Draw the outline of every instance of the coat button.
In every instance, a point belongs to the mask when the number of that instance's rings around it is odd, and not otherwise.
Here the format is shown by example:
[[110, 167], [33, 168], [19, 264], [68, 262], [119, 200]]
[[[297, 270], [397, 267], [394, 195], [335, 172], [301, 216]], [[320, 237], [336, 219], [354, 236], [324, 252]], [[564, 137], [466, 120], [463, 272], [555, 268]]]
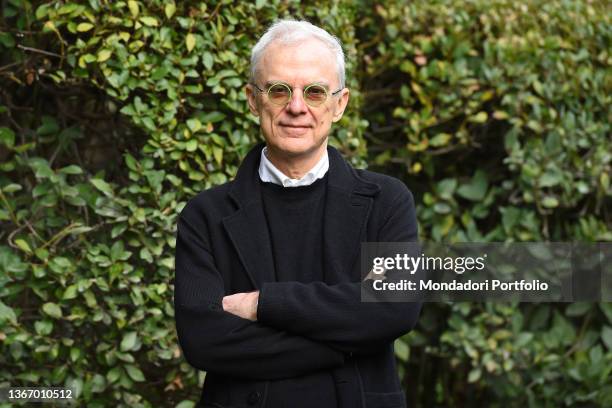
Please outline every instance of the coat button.
[[247, 401], [249, 405], [254, 405], [258, 403], [261, 398], [261, 392], [257, 391], [252, 391], [248, 396]]
[[213, 310], [218, 310], [219, 308], [219, 306], [213, 303], [212, 303], [208, 305], [209, 310], [215, 311]]

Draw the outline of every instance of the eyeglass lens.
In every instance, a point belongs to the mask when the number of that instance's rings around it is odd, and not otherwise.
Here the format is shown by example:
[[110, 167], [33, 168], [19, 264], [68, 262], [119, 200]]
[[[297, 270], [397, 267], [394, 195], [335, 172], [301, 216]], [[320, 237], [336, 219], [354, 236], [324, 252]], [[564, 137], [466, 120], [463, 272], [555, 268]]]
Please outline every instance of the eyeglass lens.
[[[291, 97], [292, 91], [290, 87], [285, 84], [280, 83], [274, 84], [268, 89], [268, 96], [271, 102], [278, 105], [284, 105], [288, 103]], [[312, 106], [317, 106], [323, 103], [327, 98], [327, 90], [321, 85], [313, 84], [304, 88], [303, 93], [305, 101]]]

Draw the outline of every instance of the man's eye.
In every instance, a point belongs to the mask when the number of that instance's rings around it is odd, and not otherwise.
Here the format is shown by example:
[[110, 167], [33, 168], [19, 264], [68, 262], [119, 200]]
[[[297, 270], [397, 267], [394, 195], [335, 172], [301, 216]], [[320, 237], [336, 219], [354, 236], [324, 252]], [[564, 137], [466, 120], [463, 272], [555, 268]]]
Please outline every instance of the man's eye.
[[325, 97], [326, 95], [325, 89], [321, 87], [311, 87], [307, 89], [307, 96], [315, 99], [319, 99]]
[[270, 86], [269, 92], [270, 94], [275, 95], [286, 95], [289, 93], [289, 89], [287, 87], [280, 85], [275, 85], [271, 87]]

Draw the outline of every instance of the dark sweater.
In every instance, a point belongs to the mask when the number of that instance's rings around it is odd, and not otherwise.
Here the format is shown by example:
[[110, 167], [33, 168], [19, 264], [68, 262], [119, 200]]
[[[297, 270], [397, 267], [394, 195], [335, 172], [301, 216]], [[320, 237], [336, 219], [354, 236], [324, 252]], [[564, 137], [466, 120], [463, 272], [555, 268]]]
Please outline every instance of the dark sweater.
[[284, 187], [271, 183], [261, 182], [262, 200], [270, 234], [275, 270], [276, 281], [296, 281], [304, 283], [323, 280], [322, 267], [322, 237], [325, 195], [327, 177], [322, 177], [309, 186], [295, 187]]
[[[270, 235], [276, 277], [277, 281], [296, 281], [304, 283], [323, 280], [322, 266], [323, 250], [323, 222], [327, 176], [308, 186], [296, 187], [284, 187], [271, 183], [261, 182], [262, 200]], [[266, 402], [267, 406], [282, 408], [333, 408], [337, 407], [336, 394], [333, 379], [329, 372], [323, 371], [299, 377], [275, 381], [270, 383]], [[282, 395], [287, 395], [287, 390], [291, 390], [292, 399], [290, 403], [283, 400]]]

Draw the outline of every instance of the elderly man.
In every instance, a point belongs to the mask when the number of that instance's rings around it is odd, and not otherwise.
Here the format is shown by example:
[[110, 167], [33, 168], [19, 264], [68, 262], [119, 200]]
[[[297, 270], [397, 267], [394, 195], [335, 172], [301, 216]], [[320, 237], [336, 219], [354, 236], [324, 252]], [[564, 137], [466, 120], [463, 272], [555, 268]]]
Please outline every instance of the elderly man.
[[401, 242], [417, 240], [417, 227], [412, 195], [400, 180], [352, 167], [327, 143], [331, 125], [341, 119], [350, 95], [345, 85], [344, 56], [339, 41], [327, 32], [307, 22], [284, 20], [272, 25], [252, 50], [250, 83], [246, 89], [250, 111], [258, 117], [265, 144], [256, 146], [245, 158], [234, 181], [203, 192], [190, 200], [181, 214], [177, 233], [175, 300], [177, 333], [185, 357], [192, 366], [207, 372], [200, 403], [202, 407], [269, 407], [306, 408], [405, 407], [405, 398], [397, 376], [393, 347], [394, 340], [415, 327], [420, 308], [418, 303], [369, 303], [360, 301], [360, 242]]

